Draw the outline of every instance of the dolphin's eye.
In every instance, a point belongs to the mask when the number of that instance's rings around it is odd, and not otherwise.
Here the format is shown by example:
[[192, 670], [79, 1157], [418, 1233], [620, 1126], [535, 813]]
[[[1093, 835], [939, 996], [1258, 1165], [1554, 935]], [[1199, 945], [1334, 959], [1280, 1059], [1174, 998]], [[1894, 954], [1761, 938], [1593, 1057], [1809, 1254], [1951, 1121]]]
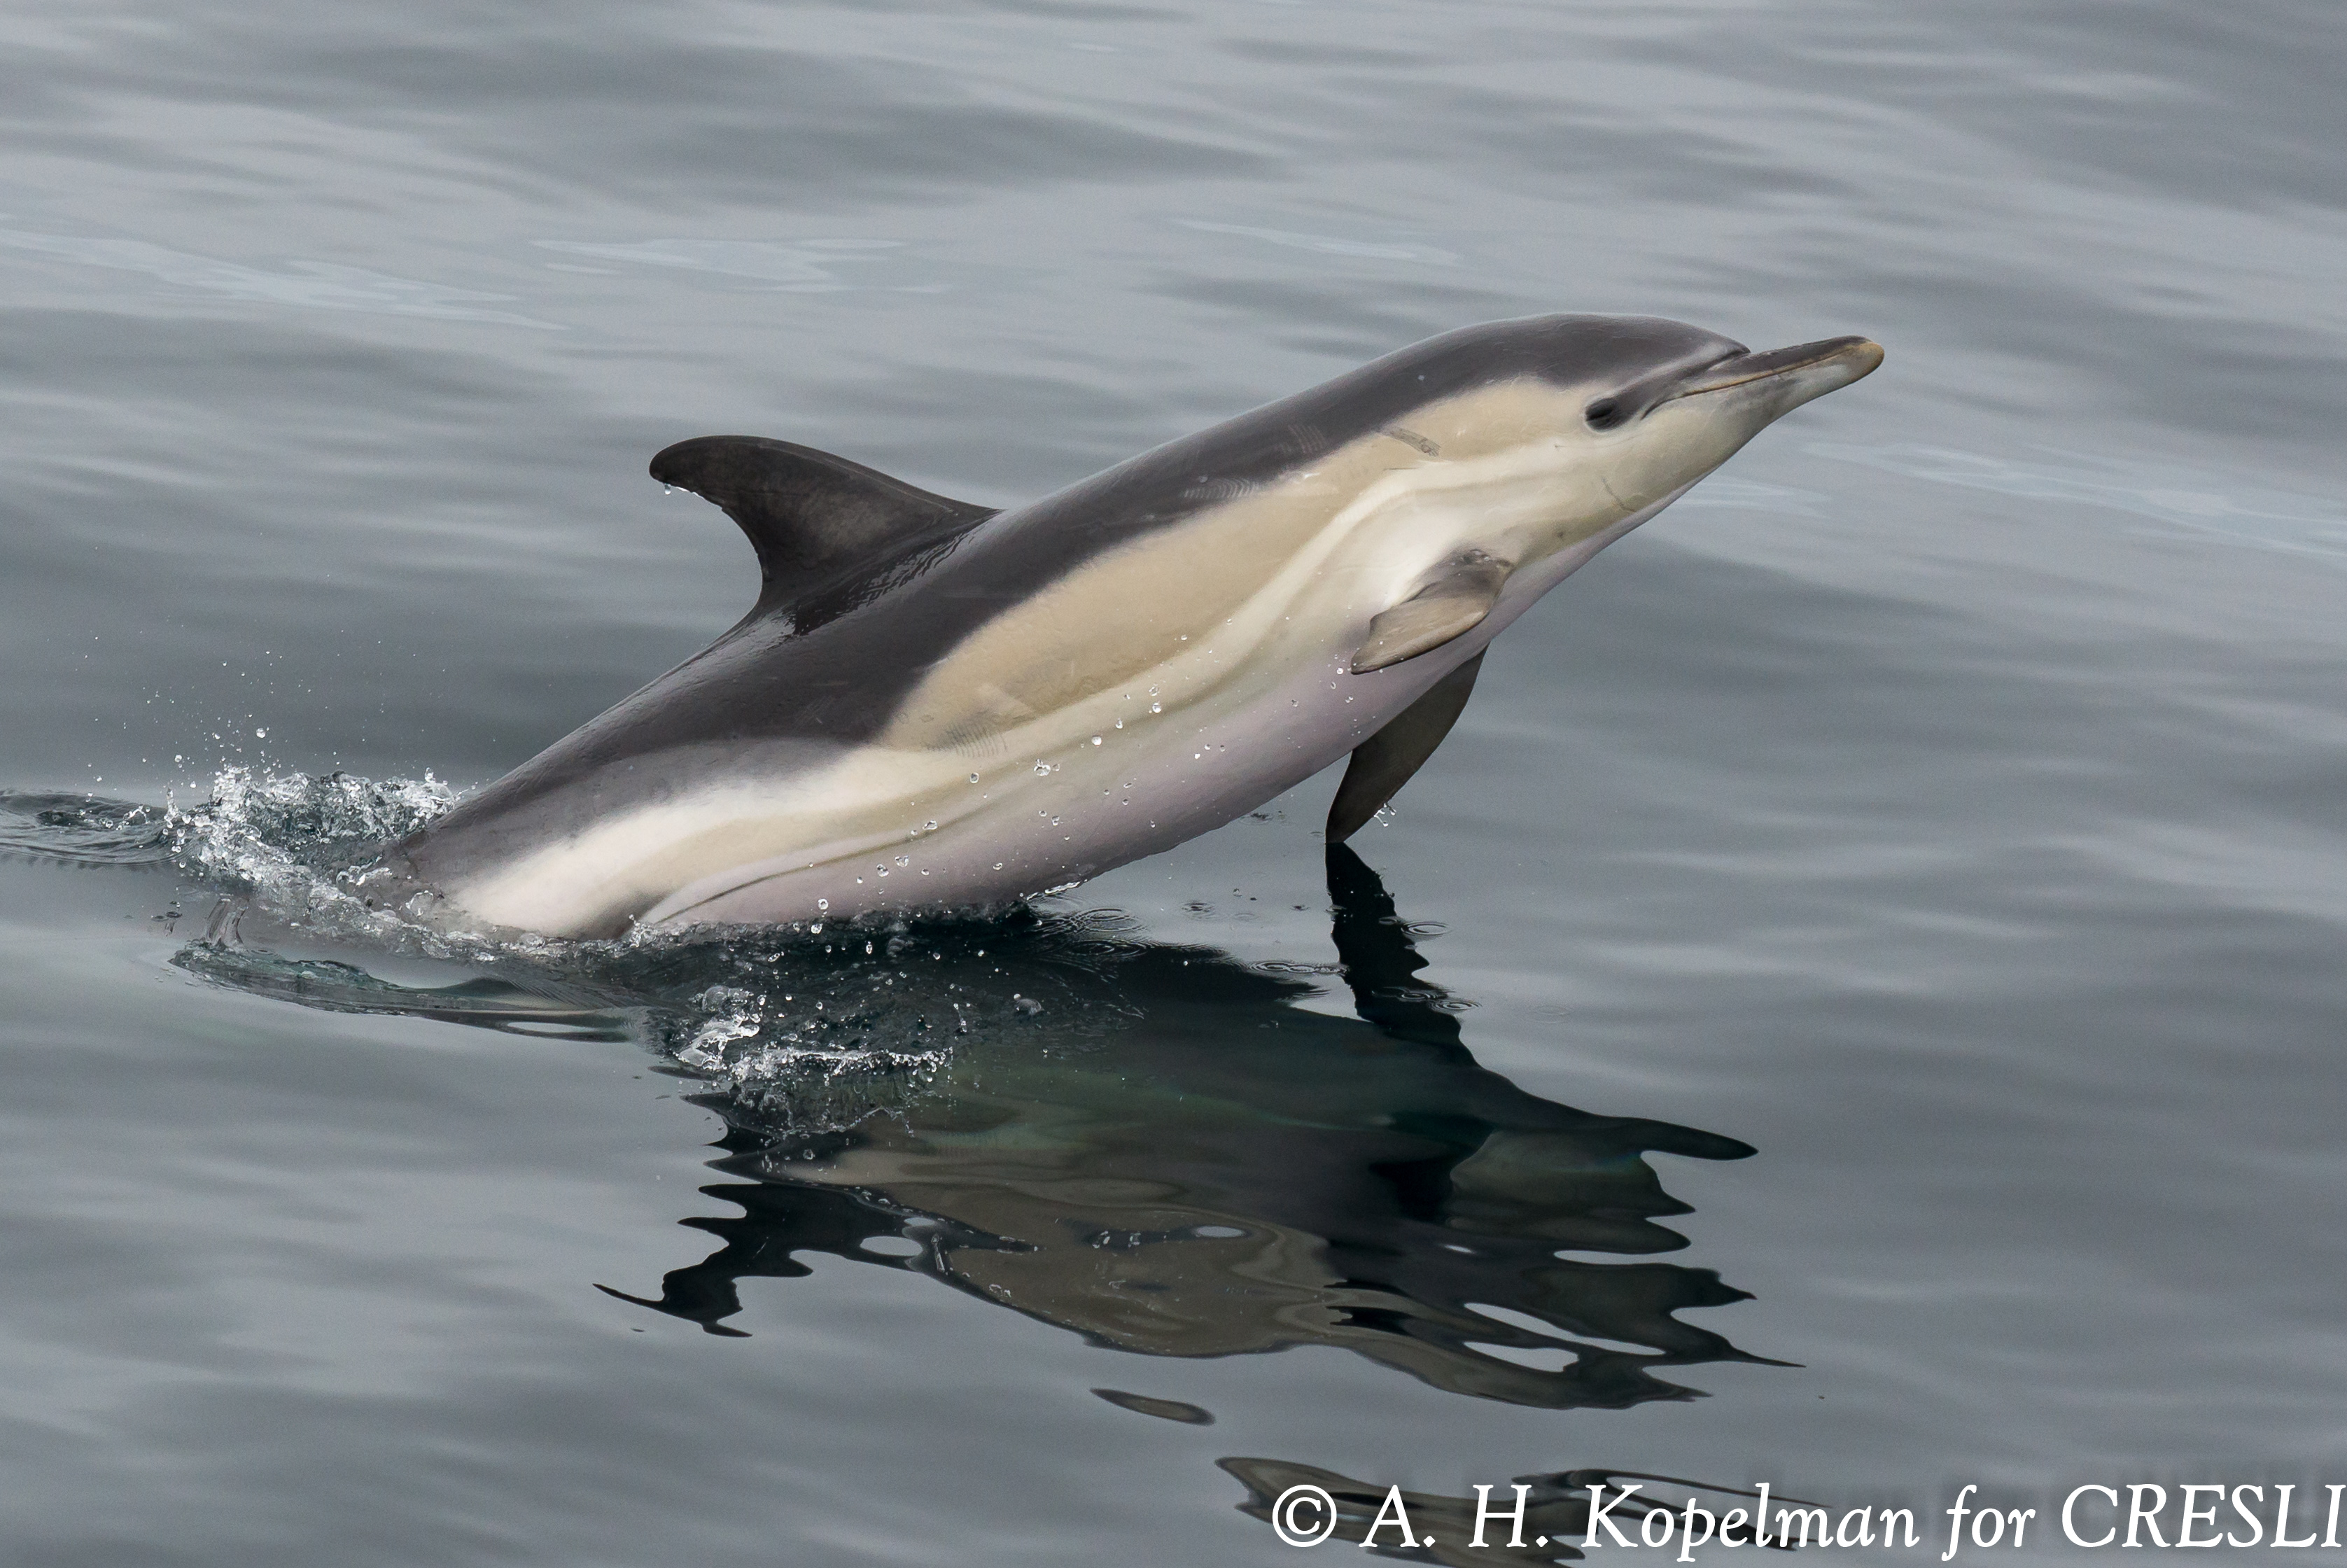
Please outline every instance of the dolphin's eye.
[[1612, 429], [1622, 422], [1624, 415], [1617, 398], [1606, 397], [1594, 402], [1585, 409], [1584, 417], [1590, 427], [1596, 430]]

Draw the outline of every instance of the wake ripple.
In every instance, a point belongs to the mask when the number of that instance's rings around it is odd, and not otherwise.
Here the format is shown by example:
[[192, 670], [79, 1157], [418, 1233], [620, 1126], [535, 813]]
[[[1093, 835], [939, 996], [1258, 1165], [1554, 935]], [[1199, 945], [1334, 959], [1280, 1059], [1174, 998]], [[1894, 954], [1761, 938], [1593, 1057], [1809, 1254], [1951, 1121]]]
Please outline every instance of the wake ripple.
[[0, 792], [0, 854], [77, 866], [123, 866], [159, 865], [169, 859], [171, 830], [169, 808], [88, 796], [36, 793]]
[[[325, 1011], [425, 1018], [496, 1030], [584, 1040], [639, 1040], [667, 1059], [663, 1068], [709, 1086], [770, 1125], [848, 1123], [914, 1096], [970, 1033], [1030, 1030], [1049, 995], [1058, 1033], [1080, 1033], [1065, 989], [1130, 945], [1112, 917], [1047, 917], [1021, 908], [997, 919], [835, 923], [825, 928], [692, 928], [595, 941], [437, 929], [370, 903], [354, 882], [388, 842], [415, 830], [453, 806], [458, 794], [443, 781], [270, 772], [238, 766], [220, 771], [202, 803], [184, 807], [76, 794], [0, 792], [0, 855], [86, 867], [157, 868], [220, 897], [202, 935], [172, 956], [173, 965], [206, 983]], [[371, 972], [385, 959], [449, 969], [450, 984], [407, 984]]]
[[170, 865], [192, 877], [258, 893], [314, 893], [313, 884], [329, 881], [372, 856], [384, 842], [413, 831], [454, 805], [456, 792], [437, 779], [373, 781], [347, 774], [261, 774], [236, 765], [215, 774], [208, 799], [191, 808], [67, 794], [0, 791], [0, 852], [78, 866]]

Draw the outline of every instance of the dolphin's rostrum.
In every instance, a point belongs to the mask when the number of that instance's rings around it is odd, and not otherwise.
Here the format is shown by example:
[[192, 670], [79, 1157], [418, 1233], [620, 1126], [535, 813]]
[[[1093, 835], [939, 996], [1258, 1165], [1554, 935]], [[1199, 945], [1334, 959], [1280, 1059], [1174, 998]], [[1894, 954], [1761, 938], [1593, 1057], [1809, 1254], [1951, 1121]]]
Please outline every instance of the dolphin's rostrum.
[[1661, 319], [1558, 314], [1456, 330], [1152, 452], [1037, 501], [999, 511], [933, 495], [843, 458], [775, 440], [720, 436], [681, 442], [654, 457], [652, 477], [717, 502], [750, 536], [764, 578], [755, 607], [713, 644], [385, 853], [378, 889], [433, 919], [604, 937], [641, 926], [784, 922], [994, 905], [1071, 884], [1218, 826], [1350, 753], [1327, 829], [1339, 841], [1368, 819], [1424, 763], [1462, 710], [1490, 639], [1555, 583], [1681, 494], [1781, 414], [1871, 372], [1882, 351], [1859, 336], [1756, 354], [1718, 334]]

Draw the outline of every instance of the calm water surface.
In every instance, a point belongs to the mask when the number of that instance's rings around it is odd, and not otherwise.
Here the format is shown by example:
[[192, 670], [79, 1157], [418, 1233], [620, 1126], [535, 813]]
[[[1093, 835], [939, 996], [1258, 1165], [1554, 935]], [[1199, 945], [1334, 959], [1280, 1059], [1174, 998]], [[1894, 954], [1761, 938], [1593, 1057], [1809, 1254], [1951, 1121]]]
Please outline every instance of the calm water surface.
[[[2018, 1561], [2072, 1560], [2048, 1514], [2077, 1482], [2347, 1481], [2341, 1044], [2347, 1029], [2347, 479], [2341, 15], [2327, 4], [1360, 4], [399, 6], [34, 0], [0, 19], [0, 1538], [24, 1564], [1286, 1563], [1260, 1505], [1292, 1482], [1409, 1488], [1443, 1562], [1549, 1561], [1458, 1546], [1472, 1484], [1542, 1475], [1543, 1518], [1577, 1542], [1571, 1472], [1645, 1471], [1854, 1504], [1941, 1509], [1963, 1483], [2041, 1515]], [[1350, 857], [1317, 839], [1332, 775], [1209, 837], [996, 927], [571, 950], [436, 946], [305, 905], [368, 839], [498, 774], [710, 639], [753, 596], [751, 553], [717, 511], [642, 477], [651, 452], [686, 435], [745, 430], [833, 448], [948, 494], [1003, 505], [1450, 326], [1559, 308], [1677, 315], [1763, 346], [1863, 331], [1891, 354], [1866, 384], [1794, 415], [1506, 634], [1454, 738]]]

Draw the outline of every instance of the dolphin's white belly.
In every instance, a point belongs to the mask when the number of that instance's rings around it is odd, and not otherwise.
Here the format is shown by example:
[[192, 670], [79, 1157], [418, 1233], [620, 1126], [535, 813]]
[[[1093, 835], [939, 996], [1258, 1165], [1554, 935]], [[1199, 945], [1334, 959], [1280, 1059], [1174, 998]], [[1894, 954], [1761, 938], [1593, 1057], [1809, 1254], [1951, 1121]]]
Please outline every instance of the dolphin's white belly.
[[782, 778], [719, 778], [663, 802], [617, 814], [447, 889], [464, 910], [496, 924], [557, 934], [603, 927], [614, 906], [641, 909], [639, 925], [788, 922], [992, 903], [1077, 882], [1216, 826], [1327, 766], [1469, 652], [1379, 681], [1344, 673], [1345, 626], [1368, 620], [1320, 579], [1319, 593], [1276, 597], [1184, 652], [1094, 695], [957, 746], [866, 744]]

